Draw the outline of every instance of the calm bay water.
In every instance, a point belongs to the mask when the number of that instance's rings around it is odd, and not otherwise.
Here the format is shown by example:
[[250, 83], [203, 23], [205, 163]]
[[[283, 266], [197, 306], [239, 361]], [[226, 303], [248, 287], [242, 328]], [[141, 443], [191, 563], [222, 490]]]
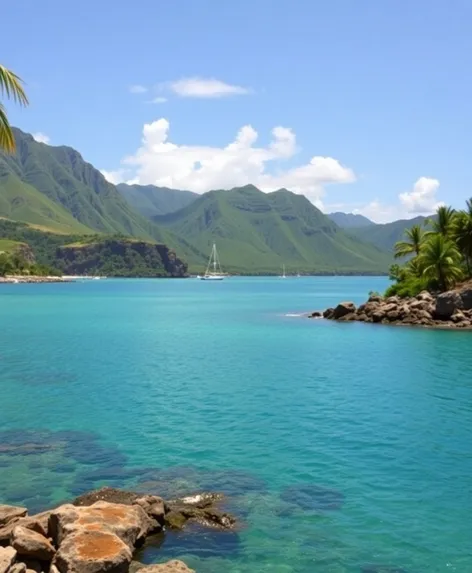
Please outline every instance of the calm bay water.
[[199, 532], [168, 536], [143, 548], [141, 558], [156, 563], [178, 555], [200, 573], [423, 572], [472, 572], [472, 334], [463, 332], [445, 332], [314, 321], [291, 315], [322, 308], [344, 299], [362, 303], [369, 290], [384, 290], [385, 278], [233, 278], [216, 284], [193, 280], [109, 280], [60, 285], [2, 285], [0, 289], [0, 503], [22, 503], [39, 510], [104, 484], [137, 488], [170, 496], [202, 489], [224, 491], [231, 495], [232, 507], [247, 523], [238, 533]]

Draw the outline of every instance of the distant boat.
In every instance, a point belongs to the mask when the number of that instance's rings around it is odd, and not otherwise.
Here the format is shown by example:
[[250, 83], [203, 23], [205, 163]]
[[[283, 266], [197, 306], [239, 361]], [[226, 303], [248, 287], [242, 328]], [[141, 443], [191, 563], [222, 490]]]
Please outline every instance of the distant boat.
[[215, 243], [214, 242], [212, 249], [206, 271], [204, 275], [197, 278], [204, 280], [224, 280], [224, 275], [222, 271]]
[[285, 264], [281, 265], [283, 266], [283, 273], [280, 278], [286, 279], [285, 266]]

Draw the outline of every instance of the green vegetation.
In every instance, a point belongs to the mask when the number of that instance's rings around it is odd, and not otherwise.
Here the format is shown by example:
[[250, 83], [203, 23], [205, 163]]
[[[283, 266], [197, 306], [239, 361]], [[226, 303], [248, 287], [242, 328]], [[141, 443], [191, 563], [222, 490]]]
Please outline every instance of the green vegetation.
[[443, 291], [450, 289], [460, 280], [471, 277], [472, 261], [472, 200], [467, 200], [466, 209], [461, 211], [456, 211], [449, 207], [439, 207], [434, 220], [425, 222], [433, 230], [425, 230], [416, 224], [405, 232], [406, 240], [398, 242], [395, 246], [395, 257], [401, 257], [411, 256], [409, 260], [404, 266], [392, 265], [390, 272], [390, 278], [396, 282], [388, 288], [386, 295], [415, 296], [422, 290]]
[[228, 191], [212, 191], [201, 196], [186, 207], [174, 213], [153, 218], [160, 226], [168, 228], [174, 235], [183, 238], [197, 249], [200, 261], [190, 253], [187, 259], [193, 272], [202, 272], [207, 259], [201, 259], [201, 253], [209, 254], [212, 243], [216, 242], [222, 265], [229, 272], [272, 274], [281, 272], [282, 263], [286, 265], [287, 272], [369, 274], [386, 272], [392, 260], [391, 256], [372, 245], [367, 244], [349, 236], [303, 196], [283, 190], [267, 194], [250, 185]]
[[[97, 274], [111, 276], [135, 276], [142, 277], [185, 276], [187, 268], [185, 264], [171, 251], [164, 245], [142, 241], [124, 236], [84, 235], [64, 235], [41, 231], [33, 228], [26, 224], [0, 219], [0, 256], [4, 254], [4, 274], [15, 272], [33, 274], [55, 274], [51, 269], [57, 269], [56, 274]], [[16, 262], [12, 267], [12, 253], [18, 254], [22, 263]]]
[[116, 187], [121, 194], [134, 209], [142, 215], [150, 219], [155, 216], [171, 213], [185, 207], [198, 198], [198, 194], [188, 191], [184, 191], [150, 185], [134, 185], [120, 184]]
[[[13, 72], [0, 64], [0, 95], [5, 96], [22, 105], [28, 105], [28, 100], [23, 88], [21, 79]], [[14, 135], [8, 119], [4, 105], [0, 101], [0, 148], [9, 153], [14, 152], [16, 147]]]

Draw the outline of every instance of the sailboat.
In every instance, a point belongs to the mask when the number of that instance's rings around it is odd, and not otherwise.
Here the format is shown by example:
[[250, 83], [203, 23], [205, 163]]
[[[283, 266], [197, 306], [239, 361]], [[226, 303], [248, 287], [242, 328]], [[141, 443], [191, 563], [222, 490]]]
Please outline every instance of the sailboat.
[[285, 268], [285, 264], [283, 264], [283, 273], [280, 278], [286, 279], [284, 278], [286, 278]]
[[204, 275], [197, 277], [203, 280], [223, 280], [224, 276], [221, 267], [215, 243], [214, 242], [212, 249], [206, 271]]

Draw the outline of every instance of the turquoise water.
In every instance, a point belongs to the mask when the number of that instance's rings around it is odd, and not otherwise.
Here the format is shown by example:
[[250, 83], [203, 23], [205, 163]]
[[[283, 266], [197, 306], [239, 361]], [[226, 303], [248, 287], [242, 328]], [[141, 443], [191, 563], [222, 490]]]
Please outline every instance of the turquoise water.
[[219, 489], [231, 495], [231, 507], [246, 523], [237, 533], [191, 532], [155, 540], [143, 549], [141, 559], [154, 563], [178, 555], [200, 573], [423, 572], [471, 572], [472, 448], [472, 334], [465, 332], [445, 332], [312, 320], [290, 315], [326, 307], [342, 299], [362, 302], [369, 290], [383, 290], [386, 279], [349, 277], [287, 279], [265, 278], [234, 278], [218, 283], [161, 280], [97, 281], [63, 285], [2, 285], [0, 289], [0, 503], [24, 503], [36, 511], [104, 484], [133, 487], [171, 496], [200, 489]]

